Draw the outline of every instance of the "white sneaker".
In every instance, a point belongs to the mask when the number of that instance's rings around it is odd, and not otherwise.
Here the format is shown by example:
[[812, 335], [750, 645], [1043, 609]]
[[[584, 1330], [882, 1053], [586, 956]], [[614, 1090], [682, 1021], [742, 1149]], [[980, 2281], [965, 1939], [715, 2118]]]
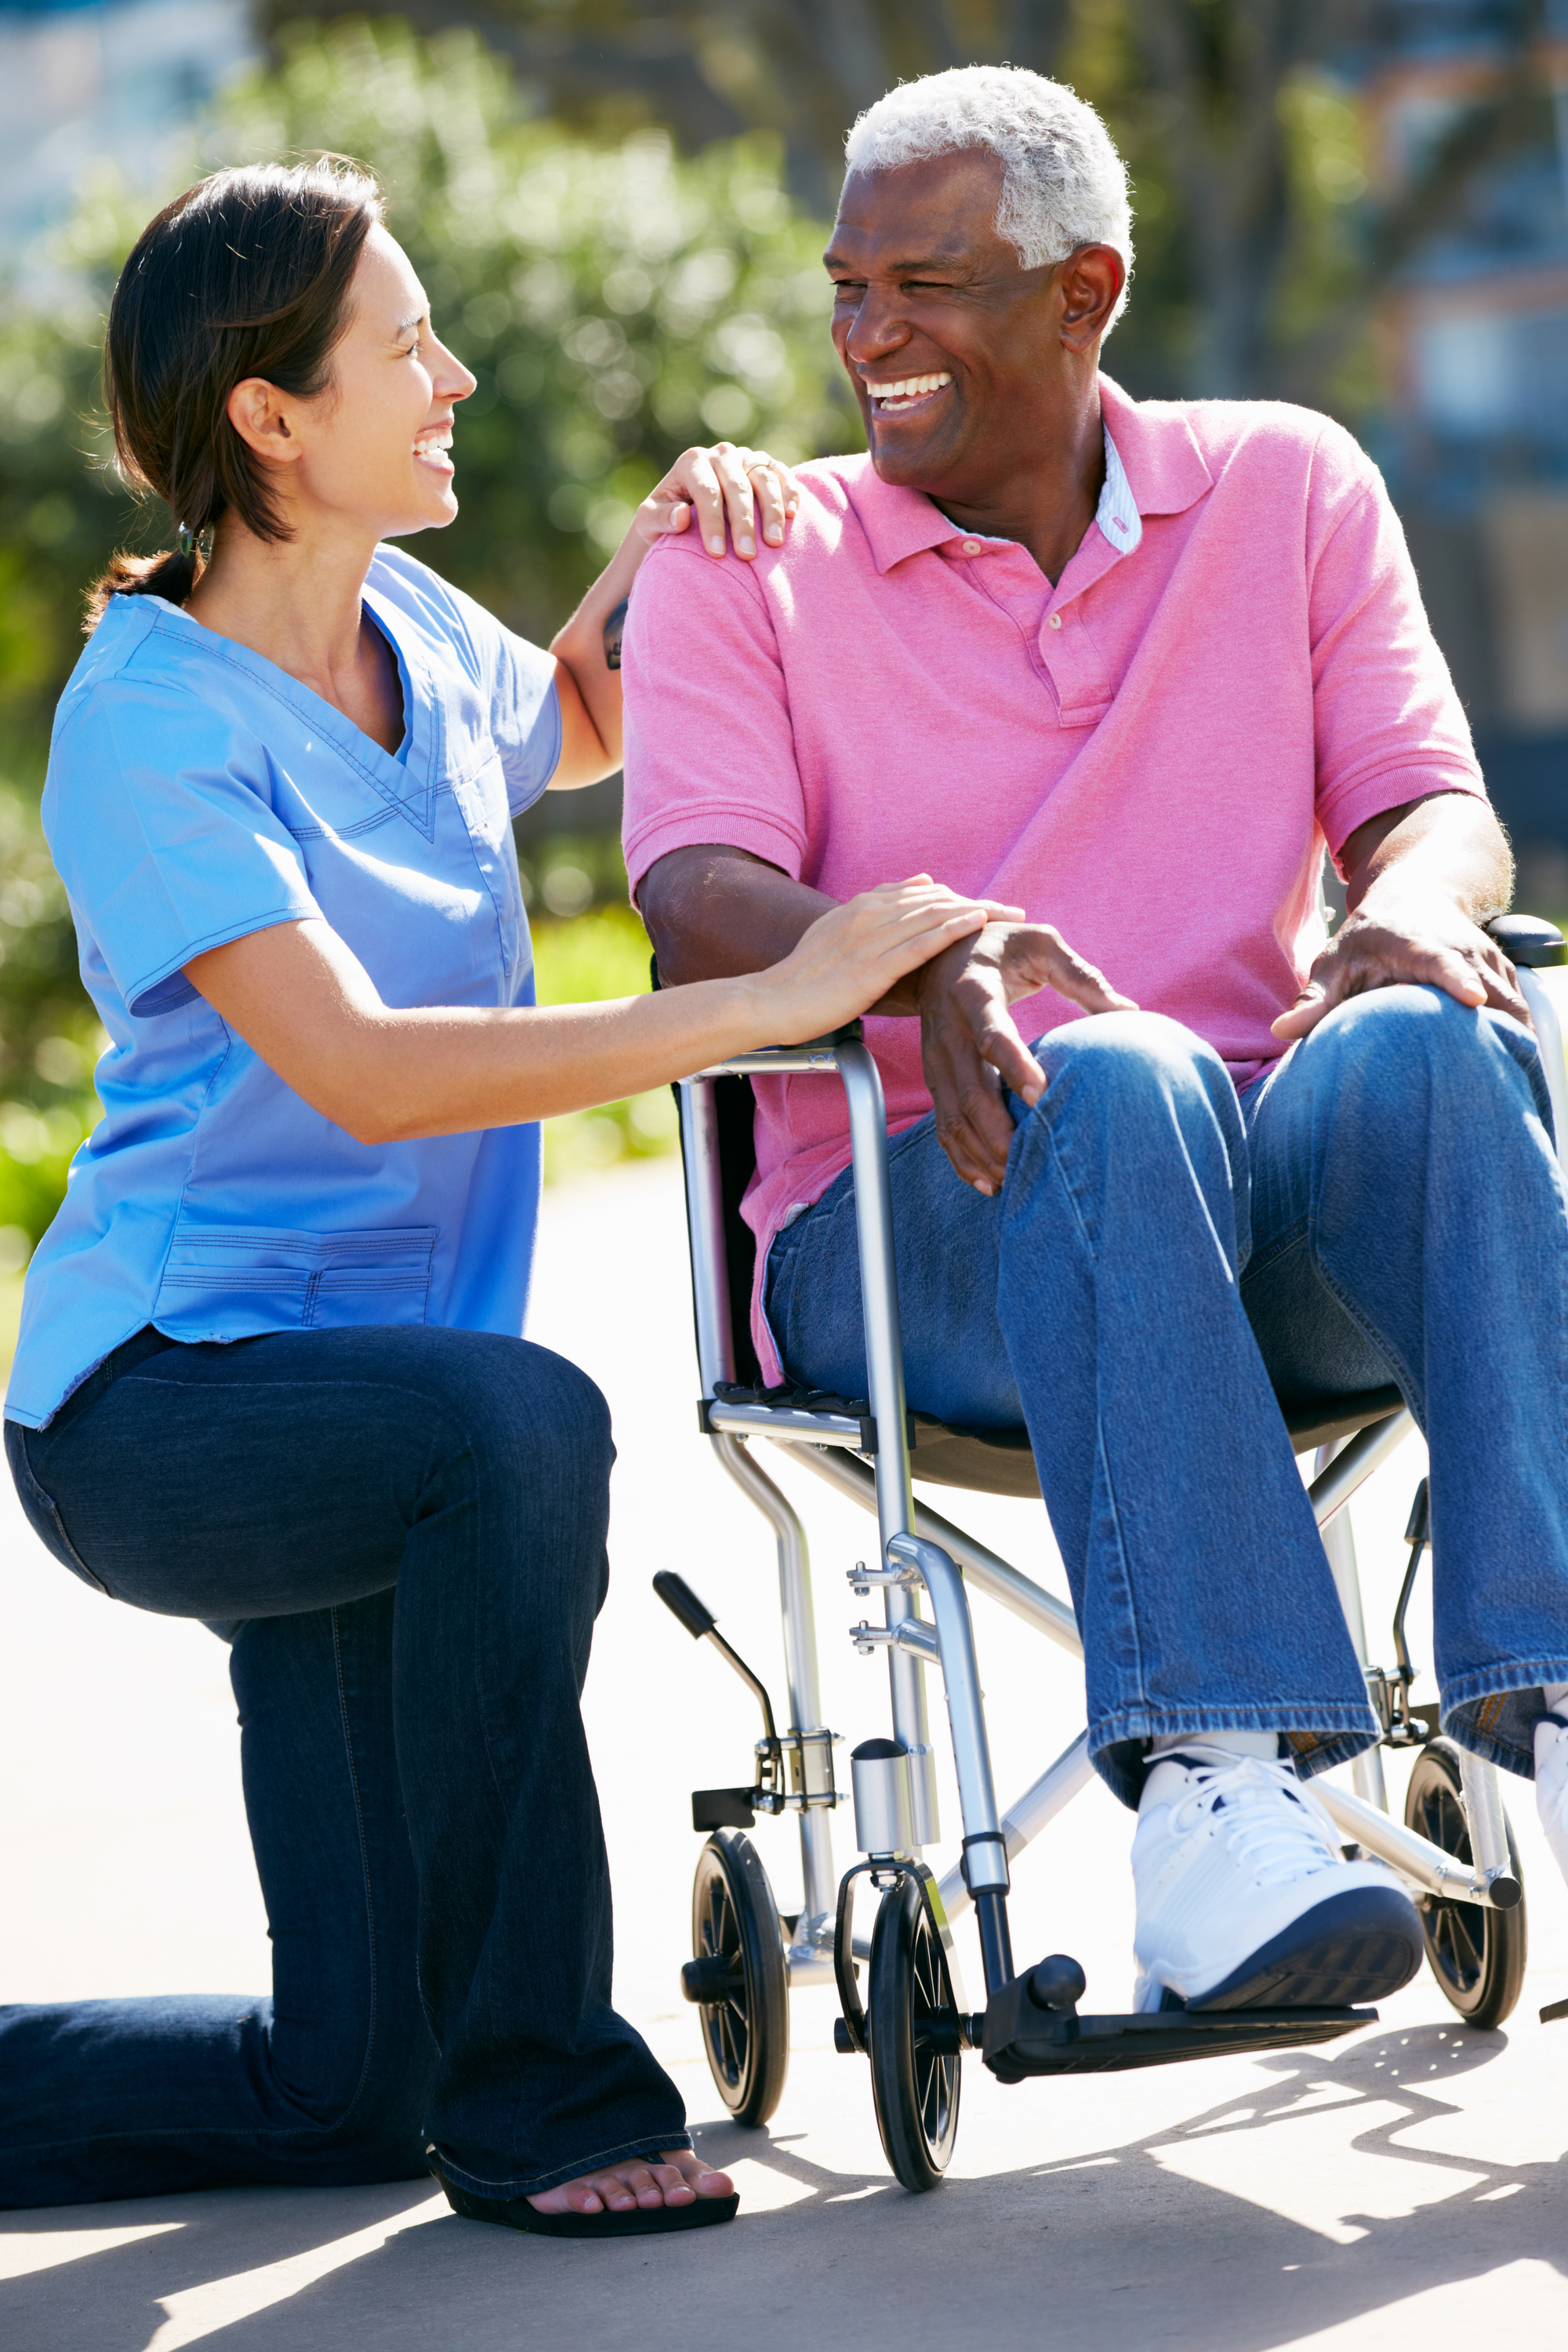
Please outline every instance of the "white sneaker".
[[1550, 1713], [1537, 1722], [1534, 1733], [1535, 1790], [1539, 1820], [1558, 1865], [1568, 1878], [1568, 1720]]
[[1407, 1982], [1423, 1962], [1424, 1946], [1418, 1914], [1391, 1872], [1377, 1862], [1345, 1863], [1332, 1822], [1287, 1764], [1236, 1755], [1195, 1740], [1152, 1761], [1142, 1791], [1132, 1855], [1137, 1900], [1135, 2009], [1142, 2012], [1174, 2007], [1228, 2009], [1346, 2005], [1384, 1997]]

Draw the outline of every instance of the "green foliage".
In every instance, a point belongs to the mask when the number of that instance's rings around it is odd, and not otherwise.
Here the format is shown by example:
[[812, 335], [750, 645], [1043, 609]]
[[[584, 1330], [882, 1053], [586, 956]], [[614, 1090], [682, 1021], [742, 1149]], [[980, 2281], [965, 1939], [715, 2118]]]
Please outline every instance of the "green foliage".
[[390, 193], [389, 223], [419, 269], [438, 325], [479, 377], [479, 392], [459, 411], [456, 453], [461, 514], [447, 533], [420, 551], [525, 634], [547, 638], [625, 533], [636, 505], [681, 450], [697, 439], [750, 440], [790, 459], [843, 446], [858, 427], [830, 349], [821, 225], [800, 218], [783, 190], [779, 142], [759, 135], [682, 161], [663, 131], [640, 131], [618, 144], [594, 143], [523, 115], [510, 75], [470, 33], [453, 32], [425, 47], [395, 21], [286, 30], [284, 67], [233, 96], [208, 153], [215, 162], [329, 146], [367, 161]]
[[[172, 167], [159, 203], [205, 169], [321, 149], [353, 153], [378, 173], [390, 198], [389, 222], [420, 270], [436, 320], [479, 378], [458, 415], [456, 457], [462, 511], [449, 531], [420, 540], [416, 551], [535, 641], [548, 640], [623, 534], [634, 507], [679, 452], [696, 439], [746, 439], [791, 459], [855, 444], [858, 420], [838, 382], [829, 342], [822, 225], [805, 219], [784, 194], [780, 142], [763, 134], [711, 148], [693, 162], [676, 154], [669, 137], [647, 129], [618, 142], [580, 138], [530, 116], [507, 68], [469, 33], [447, 33], [427, 46], [401, 24], [294, 26], [282, 37], [282, 62], [226, 96], [198, 149]], [[0, 1276], [37, 1238], [62, 1193], [65, 1164], [97, 1114], [89, 1077], [98, 1029], [78, 978], [65, 902], [36, 819], [49, 712], [79, 650], [82, 593], [116, 545], [167, 545], [162, 508], [142, 513], [114, 476], [99, 397], [104, 308], [118, 268], [155, 200], [100, 180], [59, 244], [59, 285], [46, 306], [13, 302], [0, 320]], [[612, 839], [553, 837], [537, 849], [523, 879], [535, 906], [563, 915], [625, 888]], [[631, 916], [594, 918], [571, 954], [574, 995], [622, 992], [646, 984], [646, 941]], [[668, 1144], [665, 1097], [593, 1116], [550, 1143], [557, 1170]], [[544, 924], [541, 971], [566, 950]]]
[[1253, 0], [1071, 0], [1058, 70], [1104, 117], [1131, 170], [1137, 257], [1131, 304], [1107, 351], [1108, 370], [1139, 397], [1282, 397], [1329, 409], [1354, 426], [1384, 403], [1371, 318], [1380, 285], [1368, 217], [1363, 109], [1323, 61], [1337, 47], [1331, 9], [1297, 11], [1290, 31], [1268, 30]]
[[0, 1277], [21, 1265], [49, 1221], [61, 1196], [70, 1156], [99, 1115], [90, 1073], [104, 1039], [77, 977], [74, 940], [63, 891], [47, 854], [37, 815], [37, 753], [34, 751], [10, 761], [0, 753]]

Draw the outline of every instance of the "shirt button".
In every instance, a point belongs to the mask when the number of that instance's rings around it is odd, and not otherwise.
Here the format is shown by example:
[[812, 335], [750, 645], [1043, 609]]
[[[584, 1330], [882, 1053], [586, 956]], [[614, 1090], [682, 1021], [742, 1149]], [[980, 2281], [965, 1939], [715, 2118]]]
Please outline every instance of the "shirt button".
[[973, 539], [967, 539], [962, 542], [963, 551], [967, 555], [973, 556], [981, 551], [981, 542]]
[[1049, 625], [1055, 629], [1059, 629], [1062, 625], [1060, 612], [1053, 612], [1049, 617]]

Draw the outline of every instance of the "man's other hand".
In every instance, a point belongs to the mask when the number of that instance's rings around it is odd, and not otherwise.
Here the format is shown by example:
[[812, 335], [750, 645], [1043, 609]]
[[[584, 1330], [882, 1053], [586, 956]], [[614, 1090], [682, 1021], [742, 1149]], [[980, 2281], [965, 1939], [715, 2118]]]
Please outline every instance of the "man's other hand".
[[1530, 1026], [1530, 1017], [1511, 964], [1479, 925], [1510, 904], [1513, 871], [1506, 840], [1486, 802], [1451, 792], [1391, 809], [1352, 833], [1341, 851], [1350, 912], [1313, 965], [1295, 1003], [1271, 1024], [1274, 1035], [1289, 1045], [1308, 1034], [1337, 1005], [1371, 990], [1404, 982], [1436, 986], [1464, 1005], [1496, 1007]]
[[1465, 1005], [1497, 1007], [1529, 1025], [1531, 1018], [1510, 962], [1485, 932], [1440, 891], [1413, 893], [1405, 900], [1364, 905], [1344, 920], [1332, 940], [1316, 960], [1296, 1004], [1272, 1023], [1273, 1035], [1289, 1044], [1304, 1036], [1339, 1004], [1362, 992], [1405, 982], [1436, 986]]
[[1015, 1128], [1000, 1093], [1004, 1084], [1032, 1107], [1046, 1089], [1045, 1075], [1022, 1038], [1007, 1008], [1047, 985], [1089, 1013], [1138, 1009], [1048, 926], [993, 922], [974, 937], [954, 944], [912, 976], [882, 1009], [920, 1012], [924, 1074], [934, 1103], [937, 1134], [958, 1175], [988, 1197], [1001, 1189]]

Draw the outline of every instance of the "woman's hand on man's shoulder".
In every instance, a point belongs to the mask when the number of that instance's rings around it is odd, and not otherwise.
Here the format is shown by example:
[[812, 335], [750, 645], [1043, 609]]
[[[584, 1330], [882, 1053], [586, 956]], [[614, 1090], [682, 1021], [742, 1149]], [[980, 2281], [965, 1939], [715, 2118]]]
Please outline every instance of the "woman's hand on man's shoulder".
[[665, 535], [684, 533], [695, 521], [704, 548], [710, 556], [722, 559], [729, 547], [744, 561], [755, 560], [759, 513], [763, 541], [769, 546], [781, 547], [800, 504], [800, 488], [789, 467], [765, 452], [722, 442], [710, 446], [694, 446], [683, 453], [637, 509], [633, 529], [650, 547]]

